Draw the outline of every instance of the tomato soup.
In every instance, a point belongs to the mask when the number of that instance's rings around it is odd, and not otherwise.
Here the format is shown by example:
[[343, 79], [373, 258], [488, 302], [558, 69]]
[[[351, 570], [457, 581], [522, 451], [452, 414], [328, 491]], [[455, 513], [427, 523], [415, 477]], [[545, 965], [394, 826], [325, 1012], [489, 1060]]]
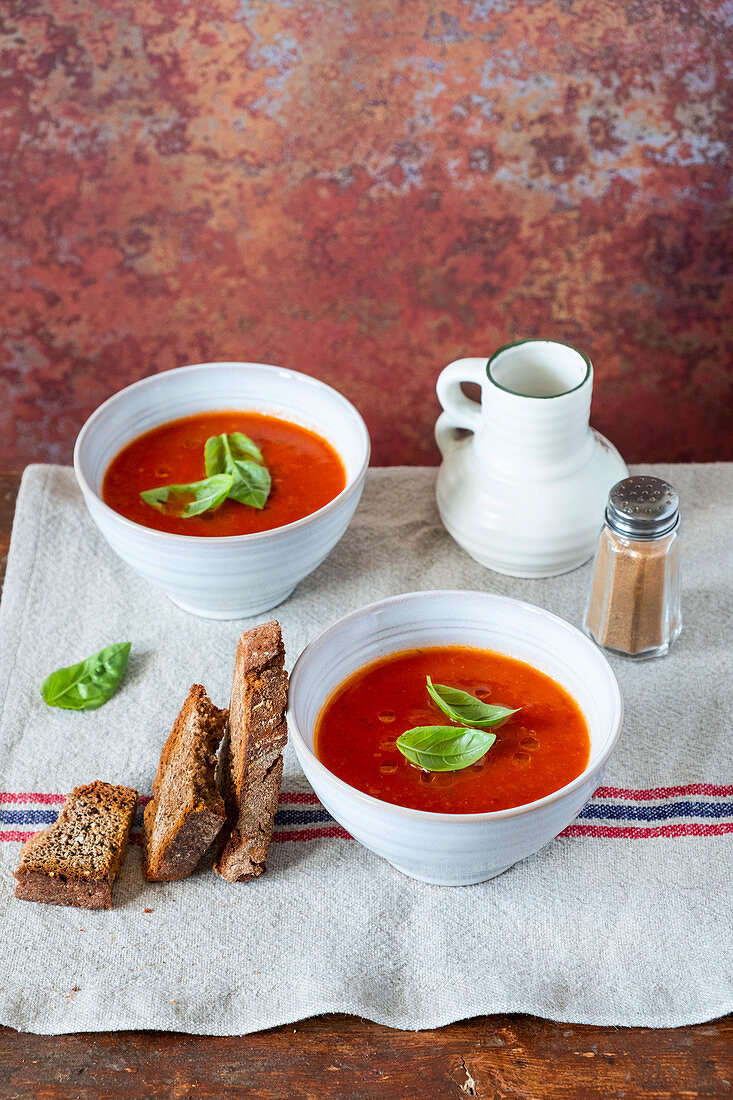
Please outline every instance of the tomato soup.
[[[395, 654], [363, 667], [334, 691], [318, 716], [314, 752], [323, 765], [352, 787], [387, 802], [410, 808], [442, 813], [475, 813], [501, 810], [525, 804], [558, 790], [582, 773], [589, 760], [590, 742], [586, 721], [572, 697], [548, 676], [525, 663], [497, 653], [470, 648], [452, 646], [423, 648]], [[450, 721], [426, 693], [426, 675], [436, 683], [457, 687], [488, 703], [522, 709], [494, 729], [496, 740], [481, 760], [458, 772], [427, 772], [409, 763], [395, 745], [397, 737], [416, 726], [449, 725]]]
[[[328, 442], [310, 430], [282, 419], [254, 412], [216, 411], [182, 418], [159, 426], [133, 440], [110, 463], [103, 480], [102, 497], [105, 503], [125, 517], [144, 526], [171, 533], [200, 536], [242, 535], [276, 528], [312, 514], [337, 496], [346, 486], [345, 469], [339, 456]], [[241, 431], [257, 444], [272, 478], [272, 488], [263, 509], [259, 509], [228, 499], [217, 508], [189, 518], [159, 511], [141, 499], [140, 492], [171, 484], [187, 484], [205, 478], [204, 447], [208, 437]]]

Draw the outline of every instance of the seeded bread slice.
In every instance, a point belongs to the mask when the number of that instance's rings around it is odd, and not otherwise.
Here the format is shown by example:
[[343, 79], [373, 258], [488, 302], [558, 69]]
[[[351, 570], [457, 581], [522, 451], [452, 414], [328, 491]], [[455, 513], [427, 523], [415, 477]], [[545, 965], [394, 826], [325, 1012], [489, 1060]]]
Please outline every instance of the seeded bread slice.
[[113, 884], [123, 863], [137, 803], [137, 792], [133, 789], [97, 781], [77, 788], [67, 798], [56, 822], [30, 839], [21, 851], [21, 861], [14, 874], [18, 882], [14, 894], [18, 899], [90, 909], [110, 909]]
[[226, 819], [224, 802], [215, 782], [216, 751], [227, 727], [228, 711], [214, 706], [201, 685], [193, 684], [164, 746], [153, 786], [153, 798], [145, 809], [143, 832], [143, 877], [150, 881], [175, 881], [189, 875], [218, 834]]
[[279, 623], [273, 621], [241, 634], [238, 644], [231, 696], [229, 729], [222, 744], [217, 769], [217, 781], [225, 799], [227, 820], [221, 835], [220, 854], [214, 866], [219, 875], [230, 882], [245, 882], [265, 872], [275, 814], [279, 798], [283, 765], [282, 752], [287, 740], [286, 710], [289, 680], [284, 669], [284, 649]]

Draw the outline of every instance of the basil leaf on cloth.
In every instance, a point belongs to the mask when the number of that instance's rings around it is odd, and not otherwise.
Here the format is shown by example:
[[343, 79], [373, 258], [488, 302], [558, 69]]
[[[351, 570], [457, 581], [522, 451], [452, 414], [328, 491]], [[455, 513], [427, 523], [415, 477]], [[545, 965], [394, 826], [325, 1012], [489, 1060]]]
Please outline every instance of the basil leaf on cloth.
[[456, 771], [461, 770], [477, 762], [486, 752], [496, 740], [495, 735], [481, 730], [450, 726], [422, 726], [408, 730], [397, 739], [396, 745], [399, 750], [410, 762], [425, 770], [437, 772]]
[[230, 474], [234, 480], [228, 495], [232, 499], [244, 504], [260, 509], [264, 507], [271, 489], [271, 476], [263, 462], [262, 453], [253, 441], [243, 433], [237, 432], [210, 437], [206, 442], [204, 456], [206, 474], [210, 477], [222, 473]]
[[72, 710], [90, 710], [99, 708], [114, 694], [127, 668], [131, 642], [112, 644], [75, 665], [57, 669], [45, 679], [41, 687], [41, 694], [47, 705]]
[[215, 508], [222, 504], [229, 494], [234, 480], [230, 474], [219, 474], [200, 481], [184, 484], [165, 485], [139, 493], [141, 498], [148, 504], [162, 512], [177, 515], [183, 518], [189, 518]]
[[521, 708], [512, 709], [501, 706], [487, 704], [476, 697], [465, 691], [441, 684], [434, 684], [428, 675], [427, 680], [427, 691], [431, 698], [450, 719], [463, 725], [468, 725], [484, 729], [495, 726], [511, 715], [518, 712]]

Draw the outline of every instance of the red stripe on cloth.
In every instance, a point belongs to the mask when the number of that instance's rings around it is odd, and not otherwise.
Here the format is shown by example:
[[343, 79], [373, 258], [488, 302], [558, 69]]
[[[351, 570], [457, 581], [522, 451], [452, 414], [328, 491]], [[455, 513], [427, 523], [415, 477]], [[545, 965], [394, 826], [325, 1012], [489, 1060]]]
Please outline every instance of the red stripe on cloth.
[[[719, 785], [703, 783], [635, 790], [631, 789], [608, 787], [599, 787], [593, 797], [600, 799], [623, 799], [631, 801], [642, 801], [692, 795], [718, 797], [733, 797], [733, 785]], [[0, 791], [0, 804], [36, 803], [50, 805], [61, 804], [65, 801], [66, 795], [38, 792], [10, 792]], [[280, 797], [280, 802], [284, 804], [301, 805], [320, 805], [319, 799], [315, 793], [282, 791]], [[139, 805], [145, 805], [151, 800], [151, 796], [139, 795]]]
[[329, 826], [320, 828], [277, 832], [273, 833], [272, 838], [272, 842], [308, 841], [312, 840], [328, 838], [346, 839], [350, 840], [354, 838], [340, 826]]
[[[659, 837], [714, 836], [733, 833], [733, 823], [697, 824], [688, 823], [659, 827], [617, 828], [595, 825], [571, 825], [558, 835], [565, 838], [582, 837], [621, 839], [646, 839]], [[311, 829], [277, 832], [272, 835], [272, 842], [291, 842], [333, 838], [338, 839], [354, 839], [347, 831], [338, 826]], [[39, 831], [27, 831], [9, 830], [0, 832], [0, 842], [26, 842]], [[137, 846], [141, 845], [141, 834], [133, 833], [130, 837], [129, 844]]]
[[[311, 829], [273, 832], [270, 842], [306, 841], [331, 838], [342, 839], [354, 839], [341, 826], [329, 826]], [[138, 832], [132, 832], [129, 839], [129, 845], [140, 846], [142, 842], [142, 834]], [[24, 836], [30, 836], [34, 834], [19, 834], [15, 838], [8, 835], [7, 839], [19, 839]], [[4, 835], [0, 834], [0, 841]]]
[[[270, 843], [283, 842], [308, 841], [320, 839], [345, 839], [350, 840], [354, 838], [340, 826], [330, 826], [311, 829], [273, 832]], [[129, 840], [130, 845], [140, 846], [142, 841], [142, 835], [138, 833], [131, 833]], [[34, 834], [26, 834], [29, 836]]]
[[53, 804], [64, 803], [66, 796], [62, 795], [42, 793], [24, 793], [4, 792], [0, 791], [0, 803], [30, 803]]
[[713, 836], [733, 833], [733, 822], [708, 824], [684, 823], [654, 827], [635, 827], [615, 828], [606, 826], [577, 824], [571, 825], [560, 834], [561, 837], [585, 837], [623, 839], [646, 839], [660, 837], [673, 838], [687, 836]]
[[733, 796], [733, 784], [724, 786], [705, 783], [637, 790], [608, 787], [599, 787], [594, 794], [594, 798], [609, 798], [626, 799], [632, 801], [641, 801], [688, 795]]
[[[27, 832], [15, 830], [10, 830], [6, 831], [0, 831], [0, 842], [25, 842], [42, 830], [29, 831]], [[129, 840], [129, 844], [140, 845], [142, 833], [131, 833]]]
[[[52, 804], [60, 804], [66, 801], [66, 795], [52, 794], [33, 792], [6, 792], [0, 791], [0, 804], [25, 803]], [[151, 800], [151, 796], [141, 795], [138, 799], [139, 804], [143, 805], [147, 803]]]

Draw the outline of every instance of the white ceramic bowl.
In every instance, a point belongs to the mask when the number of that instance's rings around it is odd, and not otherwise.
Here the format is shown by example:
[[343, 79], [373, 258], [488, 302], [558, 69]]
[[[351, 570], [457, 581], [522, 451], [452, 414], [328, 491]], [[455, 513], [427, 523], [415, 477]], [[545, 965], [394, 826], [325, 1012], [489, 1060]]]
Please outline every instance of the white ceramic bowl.
[[[127, 387], [102, 404], [85, 423], [77, 439], [74, 454], [74, 471], [93, 520], [113, 550], [142, 577], [163, 591], [182, 609], [206, 618], [229, 619], [256, 615], [283, 603], [297, 584], [322, 562], [345, 532], [360, 498], [371, 451], [367, 428], [353, 405], [331, 387], [311, 377], [279, 367], [252, 363], [223, 362], [194, 365], [163, 372]], [[315, 513], [272, 531], [225, 537], [201, 537], [165, 533], [131, 522], [107, 506], [101, 499], [101, 484], [110, 460], [132, 439], [162, 423], [203, 411], [222, 409], [254, 410], [278, 416], [311, 429], [330, 442], [345, 463], [347, 485], [339, 495]]]
[[[307, 646], [295, 664], [290, 682], [289, 728], [294, 747], [307, 778], [326, 809], [353, 837], [409, 876], [437, 885], [466, 885], [490, 879], [551, 841], [575, 818], [598, 786], [622, 726], [623, 700], [614, 673], [601, 651], [575, 627], [539, 607], [502, 596], [472, 591], [435, 591], [408, 594], [380, 601], [343, 618]], [[530, 663], [560, 683], [578, 703], [590, 728], [590, 760], [583, 774], [556, 792], [518, 808], [478, 814], [442, 814], [398, 807], [358, 791], [331, 773], [313, 754], [314, 730], [319, 712], [333, 689], [357, 669], [385, 655], [419, 646], [456, 644], [493, 650]]]

